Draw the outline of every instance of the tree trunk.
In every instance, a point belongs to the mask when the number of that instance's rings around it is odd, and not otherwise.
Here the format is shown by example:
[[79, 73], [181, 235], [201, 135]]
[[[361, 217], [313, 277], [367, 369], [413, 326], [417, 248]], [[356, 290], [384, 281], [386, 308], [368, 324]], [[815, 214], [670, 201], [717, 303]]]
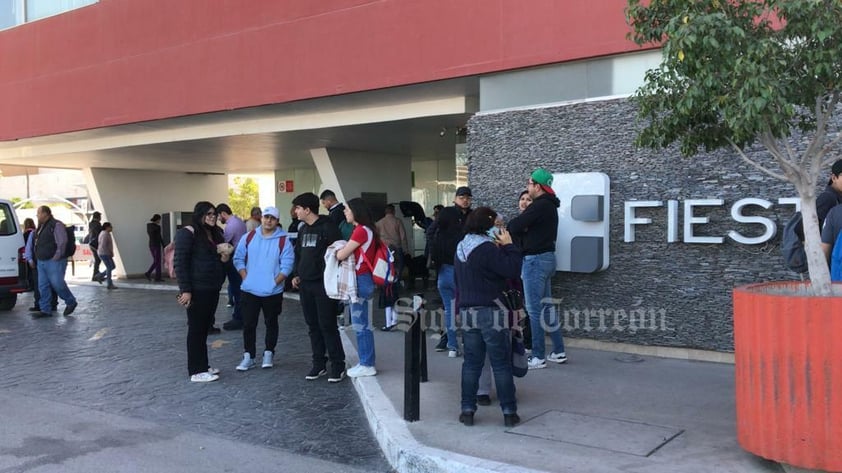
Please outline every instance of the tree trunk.
[[798, 188], [801, 201], [801, 209], [805, 242], [805, 247], [812, 293], [817, 296], [830, 296], [832, 293], [829, 267], [824, 253], [821, 248], [821, 239], [816, 210], [816, 201], [814, 193], [803, 193]]

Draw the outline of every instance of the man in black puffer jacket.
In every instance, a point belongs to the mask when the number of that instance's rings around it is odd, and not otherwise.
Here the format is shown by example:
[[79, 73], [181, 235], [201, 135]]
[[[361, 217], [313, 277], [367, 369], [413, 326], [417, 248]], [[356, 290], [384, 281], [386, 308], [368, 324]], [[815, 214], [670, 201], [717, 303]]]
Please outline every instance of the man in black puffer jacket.
[[[525, 308], [529, 316], [532, 333], [532, 355], [529, 360], [529, 369], [545, 368], [547, 360], [557, 363], [564, 363], [567, 359], [562, 338], [560, 322], [558, 315], [546, 300], [551, 297], [551, 280], [556, 268], [555, 249], [558, 226], [558, 210], [560, 203], [551, 186], [553, 181], [552, 174], [542, 168], [538, 168], [532, 173], [526, 189], [534, 201], [521, 214], [510, 221], [508, 228], [513, 237], [521, 239], [523, 258], [522, 277], [524, 289]], [[545, 354], [545, 335], [542, 315], [550, 334], [554, 349], [547, 357]]]
[[[304, 224], [300, 226], [296, 247], [296, 255], [292, 281], [293, 287], [300, 289], [300, 302], [308, 328], [312, 351], [313, 367], [304, 379], [315, 380], [328, 373], [328, 381], [332, 383], [340, 382], [345, 376], [345, 356], [336, 322], [337, 302], [326, 295], [324, 284], [325, 262], [325, 252], [332, 243], [341, 239], [339, 228], [329, 217], [318, 214], [319, 200], [314, 193], [305, 193], [295, 197], [292, 201], [296, 217]], [[327, 352], [331, 362], [329, 374], [324, 352]]]

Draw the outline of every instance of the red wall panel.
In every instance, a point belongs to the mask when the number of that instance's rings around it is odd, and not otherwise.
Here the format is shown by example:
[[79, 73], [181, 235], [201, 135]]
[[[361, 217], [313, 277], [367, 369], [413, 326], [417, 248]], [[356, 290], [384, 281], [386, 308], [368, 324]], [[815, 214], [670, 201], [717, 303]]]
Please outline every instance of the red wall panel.
[[0, 140], [13, 139], [382, 88], [572, 60], [636, 50], [636, 46], [625, 39], [624, 0], [530, 0], [288, 0], [280, 1], [200, 0], [111, 0], [0, 32]]

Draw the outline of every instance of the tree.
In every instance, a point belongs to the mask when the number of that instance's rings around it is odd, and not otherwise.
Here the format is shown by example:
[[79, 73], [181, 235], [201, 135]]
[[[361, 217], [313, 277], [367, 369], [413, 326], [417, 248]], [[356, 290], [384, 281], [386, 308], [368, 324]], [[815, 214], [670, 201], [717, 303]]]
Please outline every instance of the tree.
[[[658, 149], [677, 143], [682, 154], [689, 157], [702, 149], [730, 148], [745, 162], [774, 178], [788, 181], [794, 185], [800, 198], [812, 292], [817, 295], [831, 295], [829, 267], [820, 246], [820, 235], [815, 204], [818, 179], [825, 174], [835, 159], [832, 152], [842, 137], [834, 117], [839, 100], [842, 65], [842, 4], [839, 0], [635, 0], [629, 0], [627, 19], [632, 29], [630, 36], [638, 45], [662, 45], [663, 63], [645, 74], [645, 84], [632, 96], [644, 123], [636, 141], [638, 145]], [[750, 153], [756, 142], [769, 153]]]
[[228, 202], [234, 214], [244, 218], [248, 218], [252, 207], [258, 204], [259, 199], [258, 184], [251, 178], [234, 177], [234, 187], [229, 187], [228, 194], [229, 197]]

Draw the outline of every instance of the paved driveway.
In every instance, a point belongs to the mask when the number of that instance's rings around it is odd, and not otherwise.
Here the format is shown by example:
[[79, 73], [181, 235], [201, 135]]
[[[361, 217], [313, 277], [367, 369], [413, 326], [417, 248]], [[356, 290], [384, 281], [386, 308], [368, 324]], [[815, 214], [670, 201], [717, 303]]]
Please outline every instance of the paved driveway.
[[[241, 373], [234, 370], [242, 355], [242, 332], [226, 332], [209, 338], [210, 365], [222, 369], [220, 381], [205, 384], [189, 383], [186, 368], [186, 314], [175, 302], [174, 292], [123, 288], [108, 292], [102, 286], [76, 286], [72, 288], [80, 303], [72, 317], [55, 316], [47, 319], [32, 319], [26, 309], [31, 303], [31, 295], [22, 296], [14, 311], [0, 313], [0, 357], [1, 363], [0, 392], [77, 406], [82, 411], [90, 410], [142, 420], [185, 431], [206, 434], [313, 457], [369, 471], [390, 471], [370, 431], [359, 401], [350, 382], [329, 385], [324, 377], [316, 381], [303, 380], [310, 366], [309, 342], [298, 302], [285, 300], [275, 367]], [[217, 325], [230, 318], [222, 296]], [[258, 328], [258, 351], [263, 351], [263, 327]]]

